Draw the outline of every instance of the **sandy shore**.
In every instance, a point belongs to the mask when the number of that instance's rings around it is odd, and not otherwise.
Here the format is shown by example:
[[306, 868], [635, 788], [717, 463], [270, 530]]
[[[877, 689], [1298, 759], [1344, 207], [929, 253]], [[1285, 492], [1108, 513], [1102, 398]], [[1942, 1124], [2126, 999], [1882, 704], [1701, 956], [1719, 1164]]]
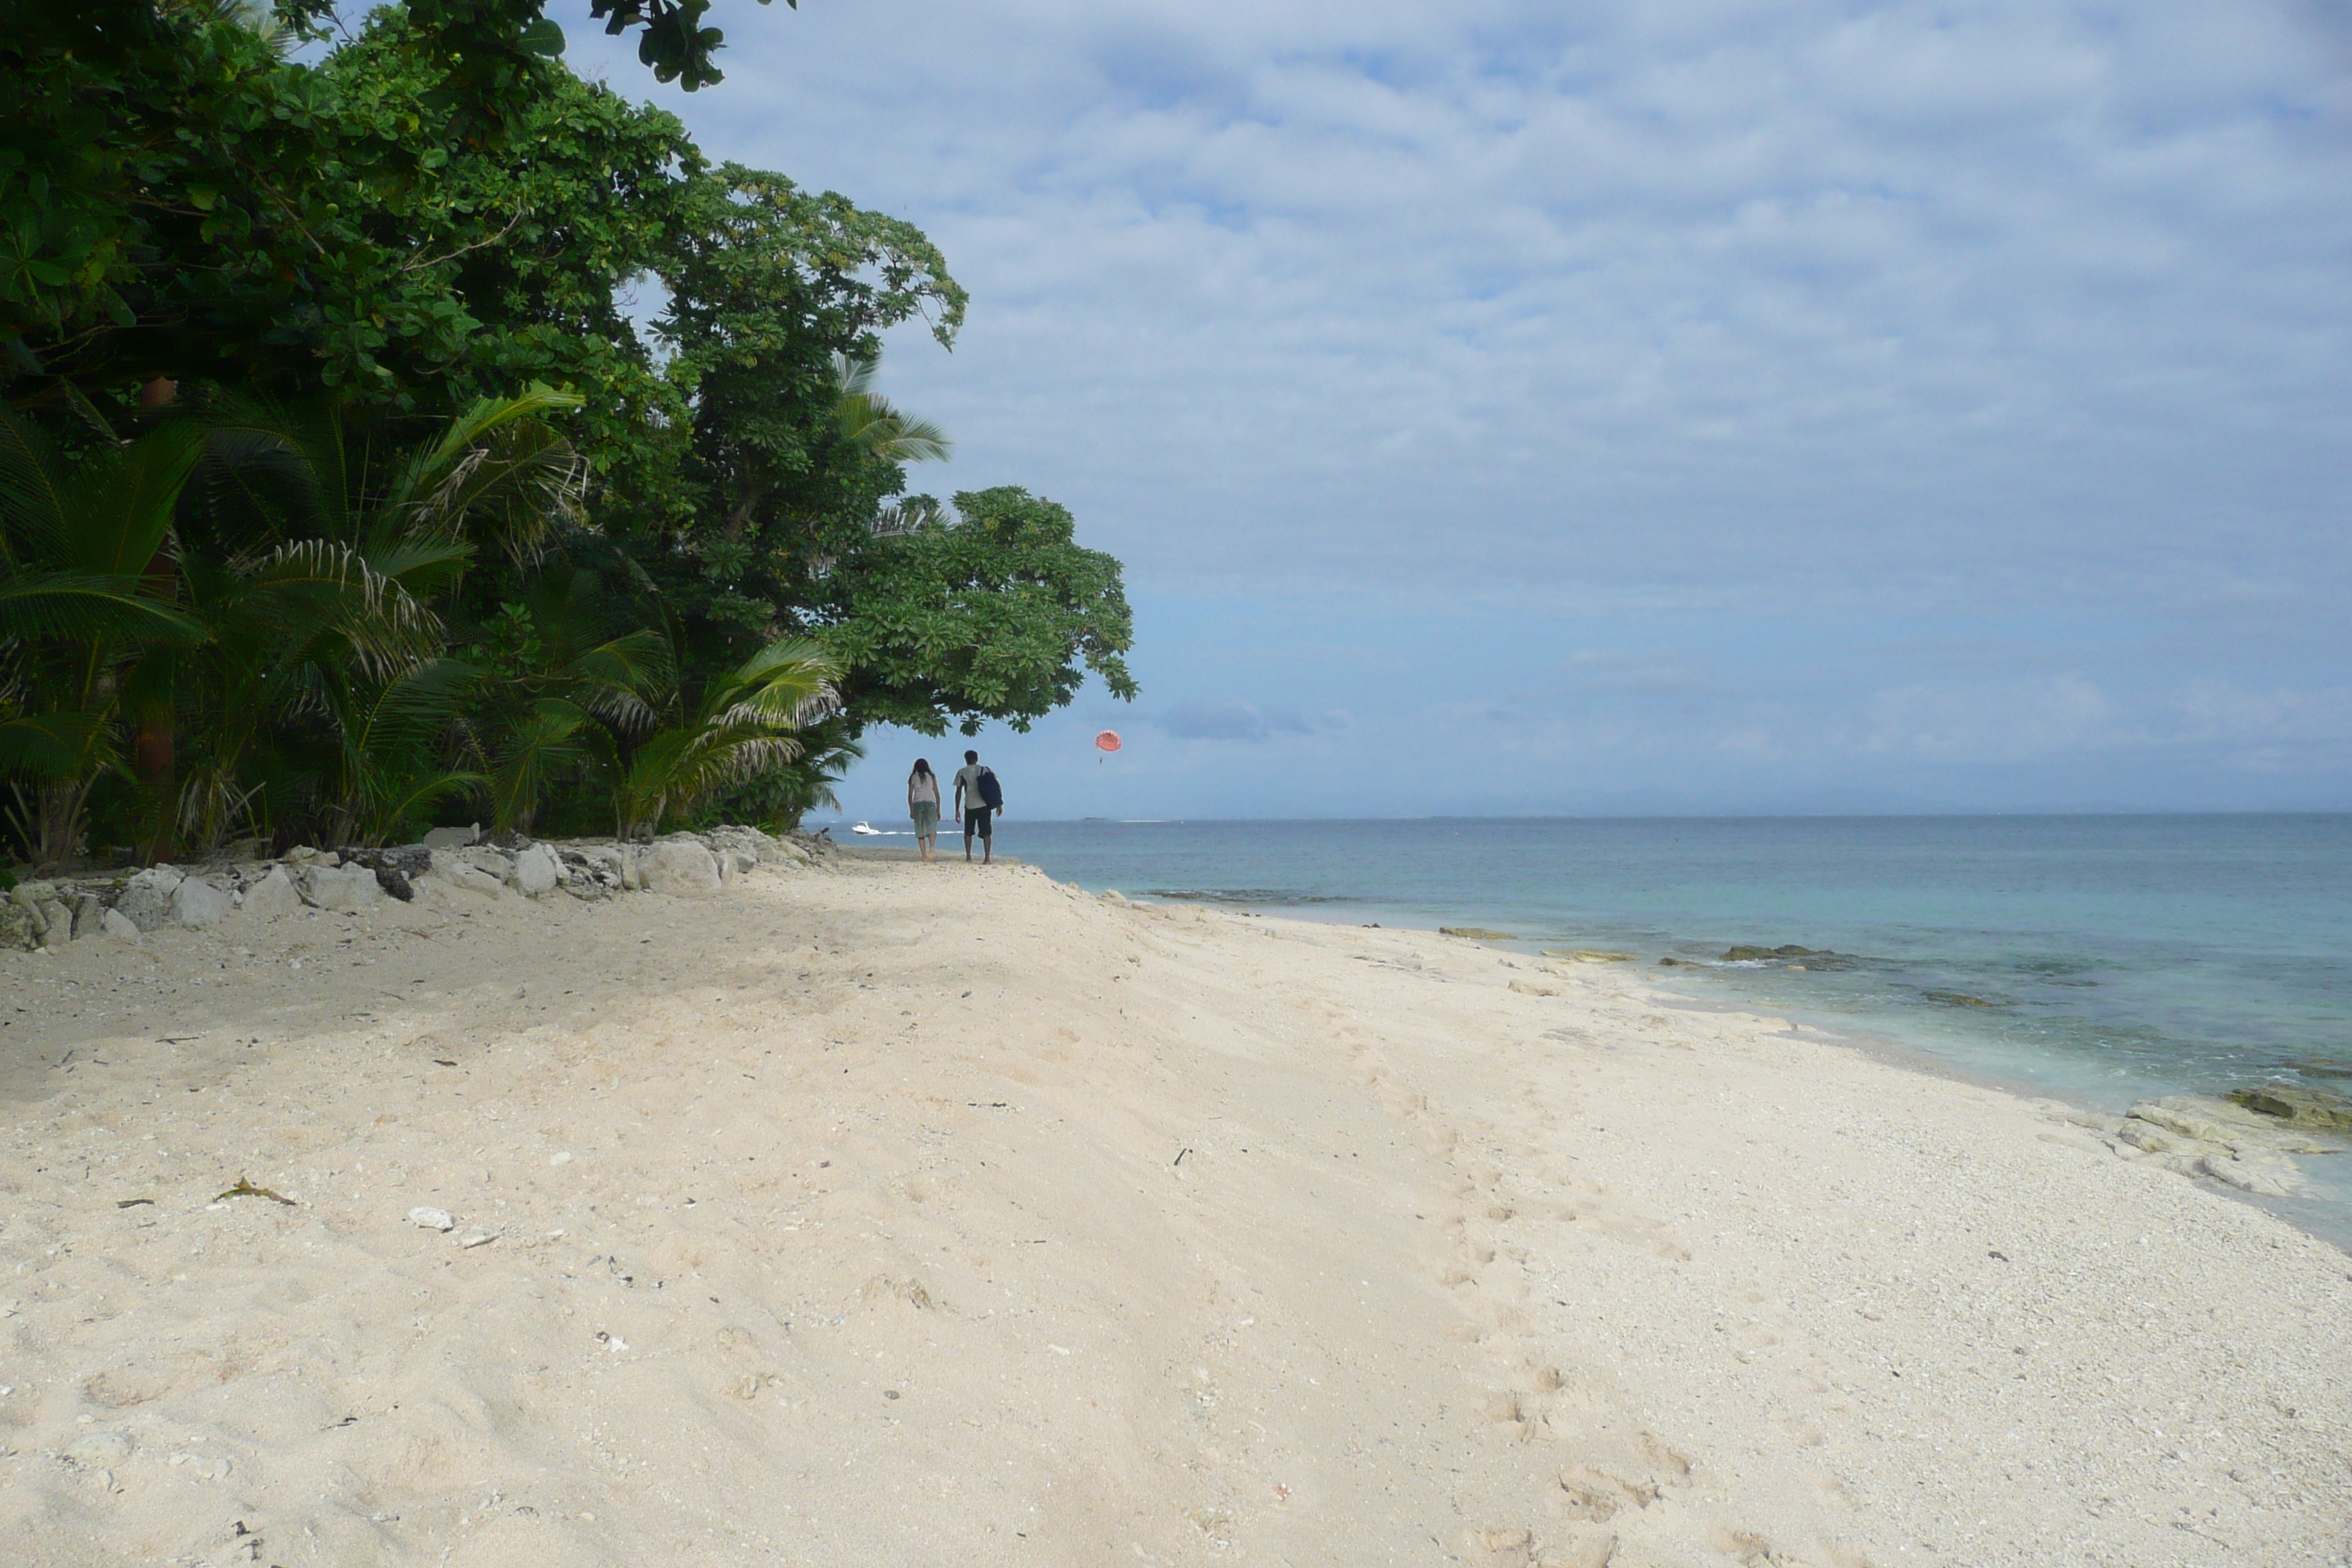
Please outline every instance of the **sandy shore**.
[[2042, 1105], [1904, 1070], [1771, 1018], [1675, 1009], [1609, 965], [1541, 966], [1428, 933], [1340, 929], [1092, 899], [1024, 869], [875, 863], [753, 874], [717, 897], [533, 904], [447, 889], [370, 915], [302, 915], [1, 958], [0, 1560], [25, 1564], [2321, 1564], [2352, 1556], [2352, 1259], [2179, 1175], [2120, 1162]]

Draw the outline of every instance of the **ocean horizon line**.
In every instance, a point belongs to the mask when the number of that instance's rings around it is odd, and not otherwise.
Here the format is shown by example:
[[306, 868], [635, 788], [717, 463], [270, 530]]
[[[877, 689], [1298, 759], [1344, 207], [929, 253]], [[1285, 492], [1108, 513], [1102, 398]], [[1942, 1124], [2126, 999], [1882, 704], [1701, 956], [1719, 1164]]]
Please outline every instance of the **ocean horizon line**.
[[[1685, 812], [1435, 813], [1402, 815], [1263, 816], [1166, 816], [1149, 817], [1115, 817], [1107, 816], [1003, 817], [999, 820], [1057, 826], [1211, 826], [1234, 824], [1499, 823], [1610, 822], [1909, 821], [2185, 819], [2352, 817], [2352, 805], [2336, 807], [2200, 809], [2079, 808], [1823, 810]], [[835, 820], [809, 820], [809, 829], [846, 827], [876, 818], [845, 815]]]

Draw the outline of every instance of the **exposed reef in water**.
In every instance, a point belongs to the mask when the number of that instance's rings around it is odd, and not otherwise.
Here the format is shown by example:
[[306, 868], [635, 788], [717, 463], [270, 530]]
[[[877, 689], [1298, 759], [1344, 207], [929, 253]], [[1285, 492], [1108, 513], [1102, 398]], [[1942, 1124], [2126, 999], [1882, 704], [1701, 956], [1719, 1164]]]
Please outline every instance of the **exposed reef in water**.
[[[2285, 1113], [2256, 1110], [2253, 1100], [2293, 1108], [2299, 1114], [2328, 1114], [2346, 1118], [2330, 1125], [2352, 1131], [2352, 1100], [2313, 1091], [2267, 1089], [2238, 1091], [2226, 1099], [2183, 1095], [2140, 1102], [2119, 1119], [2079, 1112], [2069, 1118], [2102, 1134], [2113, 1152], [2128, 1159], [2160, 1164], [2181, 1174], [2210, 1177], [2243, 1192], [2264, 1196], [2288, 1196], [2303, 1191], [2308, 1183], [2292, 1156], [2342, 1153], [2352, 1146], [2341, 1138], [2316, 1135]], [[2303, 1097], [2315, 1094], [2322, 1103], [2315, 1106]]]
[[[1837, 970], [1850, 968], [1861, 962], [1857, 957], [1830, 950], [1813, 949], [1795, 944], [1785, 944], [1769, 948], [1758, 944], [1737, 944], [1727, 949], [1719, 962], [1734, 963], [1772, 963], [1790, 972], [1801, 973], [1820, 970]], [[1692, 961], [1675, 961], [1680, 964], [1689, 964]]]
[[1727, 962], [1748, 962], [1768, 960], [1775, 958], [1799, 958], [1832, 955], [1825, 951], [1788, 944], [1773, 948], [1747, 944], [1738, 944], [1727, 949], [1722, 958]]
[[2290, 1126], [2324, 1131], [2352, 1132], [2352, 1097], [2321, 1089], [2268, 1086], [2231, 1092], [2227, 1100], [2248, 1110], [2280, 1120]]
[[1306, 906], [1349, 902], [1350, 899], [1342, 896], [1313, 894], [1276, 889], [1249, 889], [1155, 888], [1145, 889], [1148, 896], [1186, 902], [1277, 906]]

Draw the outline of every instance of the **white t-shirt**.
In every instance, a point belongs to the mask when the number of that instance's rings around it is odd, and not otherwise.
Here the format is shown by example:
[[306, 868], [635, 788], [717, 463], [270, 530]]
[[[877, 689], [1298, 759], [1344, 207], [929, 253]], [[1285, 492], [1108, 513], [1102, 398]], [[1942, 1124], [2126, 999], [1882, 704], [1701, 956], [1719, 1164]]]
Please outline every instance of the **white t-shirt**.
[[935, 773], [910, 774], [908, 795], [909, 805], [929, 805], [936, 807], [940, 804], [939, 782]]
[[987, 804], [981, 792], [980, 776], [984, 770], [981, 764], [968, 764], [958, 771], [955, 776], [955, 784], [961, 795], [961, 809], [966, 812], [985, 808]]

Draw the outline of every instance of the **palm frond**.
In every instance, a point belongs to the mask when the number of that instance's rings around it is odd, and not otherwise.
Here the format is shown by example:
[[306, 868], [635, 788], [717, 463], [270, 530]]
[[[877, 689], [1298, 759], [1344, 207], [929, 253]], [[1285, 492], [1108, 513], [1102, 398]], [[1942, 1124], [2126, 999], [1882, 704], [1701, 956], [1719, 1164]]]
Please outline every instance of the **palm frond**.
[[835, 419], [842, 438], [886, 462], [945, 461], [951, 454], [951, 445], [940, 426], [903, 413], [873, 389], [879, 362], [835, 353], [833, 363], [837, 391]]
[[73, 572], [28, 573], [0, 584], [0, 638], [55, 637], [94, 642], [172, 641], [184, 643], [201, 639], [205, 626], [167, 602], [143, 595], [139, 577]]
[[782, 639], [766, 646], [713, 688], [705, 707], [713, 721], [724, 724], [755, 722], [794, 728], [812, 722], [837, 705], [837, 684], [844, 675], [839, 662], [819, 644], [801, 639]]
[[240, 787], [231, 772], [216, 765], [204, 767], [183, 785], [176, 821], [183, 838], [193, 847], [207, 855], [216, 850], [236, 826], [252, 825], [254, 804], [266, 787], [260, 780]]
[[650, 831], [668, 813], [686, 810], [709, 795], [764, 771], [791, 763], [803, 753], [794, 731], [836, 707], [841, 667], [824, 648], [803, 639], [782, 639], [769, 645], [709, 687], [695, 717], [657, 733], [638, 746], [616, 789], [616, 815], [625, 834]]
[[0, 773], [28, 774], [38, 778], [68, 779], [88, 772], [92, 762], [109, 750], [107, 727], [101, 715], [77, 712], [53, 711], [0, 719]]
[[370, 844], [383, 844], [399, 836], [444, 801], [471, 795], [486, 784], [485, 775], [471, 770], [426, 768], [386, 781], [379, 793], [371, 795], [359, 816], [361, 837]]
[[418, 601], [449, 591], [476, 552], [470, 542], [452, 539], [412, 539], [376, 546], [364, 552], [368, 567], [387, 583], [395, 584]]
[[562, 668], [563, 678], [577, 688], [577, 701], [595, 717], [625, 732], [650, 727], [656, 716], [651, 700], [674, 677], [668, 641], [658, 632], [643, 627], [587, 650]]
[[329, 679], [325, 696], [335, 710], [343, 762], [342, 812], [354, 831], [378, 843], [435, 803], [481, 785], [480, 773], [443, 765], [443, 742], [459, 725], [467, 705], [479, 688], [482, 671], [460, 661], [440, 658], [419, 663], [371, 690], [357, 690]]
[[345, 642], [368, 673], [380, 676], [437, 647], [443, 630], [438, 617], [396, 577], [379, 571], [361, 551], [350, 545], [325, 540], [302, 540], [281, 545], [249, 574], [239, 596], [247, 607], [263, 606], [284, 629], [305, 634], [289, 641], [298, 647], [320, 631], [331, 631]]
[[354, 534], [351, 509], [359, 487], [342, 423], [333, 409], [321, 405], [289, 405], [270, 398], [215, 391], [203, 404], [200, 416], [208, 434], [208, 456], [241, 486], [261, 481], [282, 492], [287, 532], [348, 540]]
[[403, 533], [457, 533], [473, 521], [489, 524], [507, 552], [520, 563], [532, 560], [556, 525], [577, 518], [586, 486], [586, 461], [544, 416], [583, 403], [577, 395], [539, 386], [517, 398], [480, 398], [455, 416], [437, 440], [414, 453], [396, 473], [383, 510], [383, 522]]
[[898, 538], [923, 532], [935, 527], [952, 526], [952, 515], [929, 495], [915, 495], [880, 509], [868, 530], [877, 538]]
[[537, 701], [529, 714], [515, 726], [489, 779], [495, 825], [503, 829], [531, 817], [545, 789], [557, 777], [610, 757], [610, 743], [597, 744], [602, 736], [587, 712], [573, 703], [557, 698]]
[[67, 559], [82, 571], [103, 574], [142, 574], [166, 544], [179, 497], [203, 450], [204, 433], [191, 423], [175, 421], [149, 431], [124, 447], [92, 455], [73, 471], [64, 497], [65, 516], [72, 520]]
[[843, 399], [863, 396], [870, 392], [878, 373], [878, 357], [852, 355], [836, 350], [831, 356], [838, 396]]
[[382, 760], [425, 751], [458, 719], [466, 704], [481, 684], [482, 671], [475, 666], [450, 658], [435, 658], [405, 669], [383, 685], [370, 703], [359, 738], [364, 750]]
[[68, 530], [66, 505], [68, 474], [46, 435], [4, 403], [0, 403], [0, 563], [20, 571], [37, 563], [56, 564], [66, 552]]

